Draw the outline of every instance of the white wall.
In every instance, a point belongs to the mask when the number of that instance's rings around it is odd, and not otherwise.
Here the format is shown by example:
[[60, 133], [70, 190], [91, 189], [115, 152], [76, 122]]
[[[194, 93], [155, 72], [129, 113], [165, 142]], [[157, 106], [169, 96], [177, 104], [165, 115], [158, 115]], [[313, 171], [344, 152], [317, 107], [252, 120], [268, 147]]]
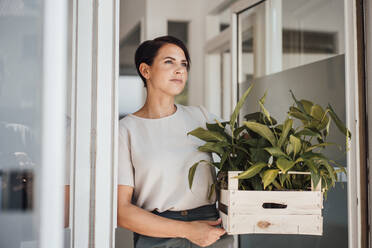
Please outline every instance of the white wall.
[[143, 82], [139, 76], [119, 76], [118, 87], [119, 92], [124, 94], [119, 95], [119, 115], [122, 116], [131, 113], [135, 112], [142, 107], [143, 103]]
[[145, 16], [146, 4], [146, 0], [120, 0], [120, 27], [119, 25], [120, 32], [119, 41], [139, 23]]

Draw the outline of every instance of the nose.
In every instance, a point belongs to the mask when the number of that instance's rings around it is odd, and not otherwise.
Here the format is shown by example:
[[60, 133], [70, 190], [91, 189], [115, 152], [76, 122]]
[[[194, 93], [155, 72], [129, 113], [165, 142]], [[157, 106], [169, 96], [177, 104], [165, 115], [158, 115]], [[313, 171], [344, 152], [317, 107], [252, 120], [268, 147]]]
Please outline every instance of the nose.
[[175, 69], [175, 74], [184, 74], [186, 69], [182, 66], [178, 66], [176, 70]]

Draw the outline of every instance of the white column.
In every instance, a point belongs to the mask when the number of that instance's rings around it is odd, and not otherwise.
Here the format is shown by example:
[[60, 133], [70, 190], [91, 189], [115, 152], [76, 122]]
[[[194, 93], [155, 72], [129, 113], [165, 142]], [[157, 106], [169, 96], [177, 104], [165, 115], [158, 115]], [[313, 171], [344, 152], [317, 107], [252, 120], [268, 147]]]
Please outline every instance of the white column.
[[[365, 65], [366, 71], [366, 85], [367, 97], [366, 95], [367, 103], [367, 116], [369, 116], [368, 120], [367, 127], [372, 127], [372, 1], [365, 1], [366, 19], [365, 25], [366, 49], [366, 67]], [[369, 208], [369, 223], [372, 223], [372, 184], [369, 184], [368, 193], [369, 191], [369, 200], [368, 204]], [[372, 155], [372, 131], [368, 131], [368, 152]], [[369, 230], [369, 246], [372, 247], [371, 230]], [[368, 178], [369, 176], [369, 182], [372, 182], [372, 171], [370, 168]], [[372, 159], [370, 155], [367, 162], [370, 167], [372, 163]]]
[[266, 75], [281, 71], [282, 71], [282, 10], [282, 0], [276, 0], [272, 1], [265, 1], [265, 31], [266, 35], [264, 45], [265, 43], [265, 50], [266, 60], [265, 58]]
[[64, 1], [45, 0], [44, 3], [43, 34], [43, 87], [42, 104], [42, 147], [41, 154], [42, 162], [41, 166], [40, 177], [36, 178], [36, 183], [40, 206], [38, 214], [40, 218], [39, 247], [44, 248], [61, 248], [63, 243], [63, 189], [64, 167], [64, 137], [65, 129], [64, 124], [66, 80], [67, 70], [67, 3]]
[[74, 162], [71, 169], [73, 172], [73, 179], [71, 183], [74, 189], [70, 196], [73, 202], [73, 206], [71, 210], [73, 215], [71, 229], [72, 227], [72, 235], [71, 239], [73, 248], [88, 247], [89, 243], [90, 221], [90, 214], [89, 216], [91, 187], [90, 183], [91, 177], [91, 140], [92, 128], [91, 121], [92, 99], [92, 61], [93, 57], [92, 50], [93, 3], [93, 0], [87, 0], [81, 1], [73, 0], [75, 17], [75, 22], [74, 30], [76, 34], [75, 39], [74, 67], [75, 79], [73, 83], [75, 90], [75, 115], [73, 119], [75, 119], [75, 153]]
[[118, 86], [118, 59], [119, 53], [118, 49], [119, 39], [119, 0], [106, 0], [99, 3], [97, 11], [97, 38], [96, 78], [97, 96], [95, 109], [96, 115], [96, 136], [95, 145], [96, 149], [95, 174], [95, 197], [94, 220], [94, 243], [95, 247], [104, 248], [114, 247], [114, 232], [116, 225], [116, 208], [117, 182], [116, 178], [117, 158], [117, 153], [116, 149], [117, 145], [118, 117], [119, 119], [117, 90]]
[[361, 211], [360, 204], [358, 204], [358, 199], [360, 199], [360, 187], [359, 168], [360, 164], [359, 137], [359, 127], [358, 89], [358, 71], [357, 52], [356, 15], [356, 7], [354, 1], [344, 0], [345, 22], [345, 86], [346, 108], [346, 124], [352, 134], [352, 138], [350, 142], [350, 150], [347, 154], [347, 167], [348, 182], [347, 186], [348, 212], [348, 247], [361, 248], [361, 219], [360, 221]]

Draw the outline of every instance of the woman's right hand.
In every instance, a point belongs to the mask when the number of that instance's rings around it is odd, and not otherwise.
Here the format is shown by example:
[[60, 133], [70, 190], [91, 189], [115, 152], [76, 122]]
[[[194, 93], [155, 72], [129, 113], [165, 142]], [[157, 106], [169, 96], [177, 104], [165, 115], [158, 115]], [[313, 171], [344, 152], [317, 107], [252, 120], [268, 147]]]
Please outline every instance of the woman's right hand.
[[227, 232], [222, 228], [216, 227], [214, 226], [221, 224], [221, 218], [217, 219], [219, 220], [210, 221], [204, 220], [192, 221], [187, 224], [189, 224], [189, 228], [187, 233], [186, 233], [185, 237], [193, 243], [199, 246], [203, 247], [208, 246], [216, 242], [220, 237], [221, 236]]

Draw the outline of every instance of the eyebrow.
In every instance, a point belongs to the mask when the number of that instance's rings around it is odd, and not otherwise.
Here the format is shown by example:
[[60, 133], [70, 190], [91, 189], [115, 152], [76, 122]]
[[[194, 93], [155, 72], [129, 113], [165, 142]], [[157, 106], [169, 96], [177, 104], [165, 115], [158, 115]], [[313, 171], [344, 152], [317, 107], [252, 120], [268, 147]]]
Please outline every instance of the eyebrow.
[[[167, 56], [163, 58], [163, 60], [168, 59], [174, 60], [175, 62], [176, 59], [172, 57], [168, 56]], [[182, 62], [187, 62], [187, 60], [182, 60]]]

